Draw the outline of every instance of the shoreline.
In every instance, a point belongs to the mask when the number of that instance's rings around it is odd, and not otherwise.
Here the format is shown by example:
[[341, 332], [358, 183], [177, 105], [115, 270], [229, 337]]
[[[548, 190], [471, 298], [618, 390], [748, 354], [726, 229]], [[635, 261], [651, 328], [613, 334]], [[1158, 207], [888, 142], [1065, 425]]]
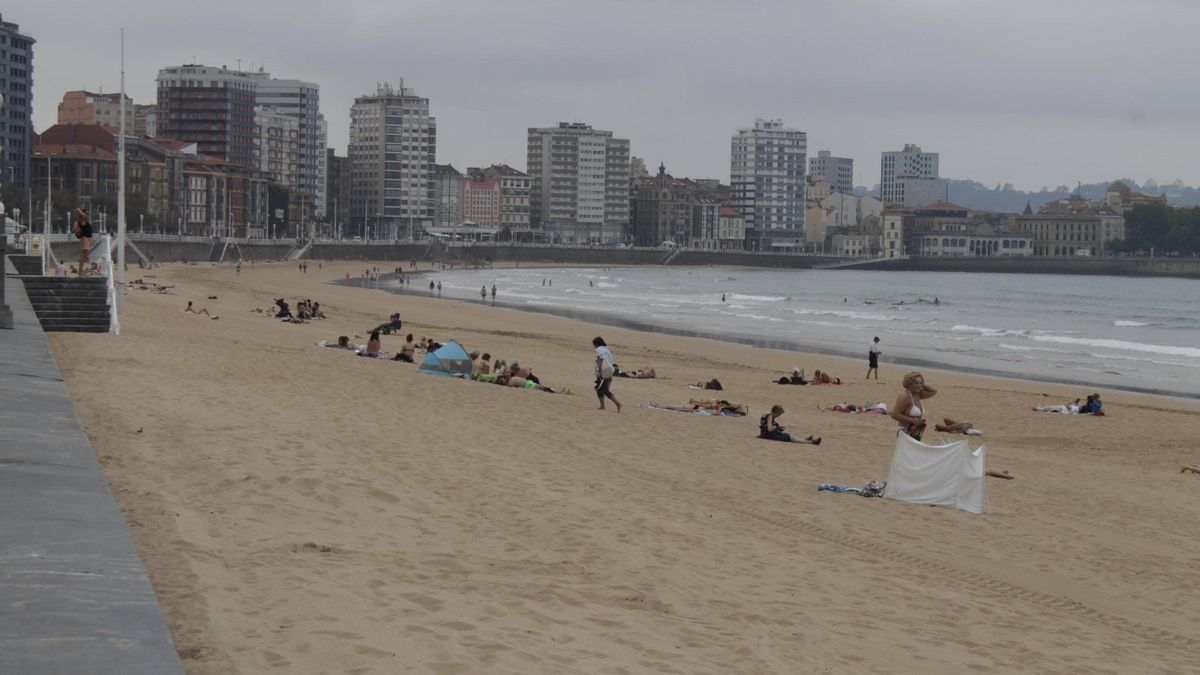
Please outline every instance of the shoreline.
[[[542, 305], [533, 305], [500, 300], [483, 302], [464, 298], [436, 295], [431, 297], [429, 289], [394, 288], [377, 285], [358, 277], [332, 279], [326, 283], [371, 290], [379, 290], [394, 294], [450, 301], [471, 305], [484, 305], [537, 314], [556, 316], [573, 320], [648, 333], [729, 342], [758, 348], [862, 360], [860, 352], [796, 340], [760, 339], [741, 334], [679, 328], [626, 318], [613, 314]], [[1071, 378], [1058, 378], [972, 366], [960, 363], [949, 363], [929, 358], [909, 357], [890, 359], [885, 357], [880, 363], [903, 367], [936, 369], [943, 371], [954, 370], [968, 374], [1019, 382], [1034, 382], [1122, 392], [1161, 397], [1176, 400], [1195, 400], [1195, 393], [1132, 385], [1116, 385]], [[392, 273], [379, 275], [380, 282], [394, 282], [396, 277]], [[454, 272], [460, 270], [416, 270], [415, 275], [437, 272]], [[573, 265], [533, 267], [529, 269], [552, 269], [577, 267]]]

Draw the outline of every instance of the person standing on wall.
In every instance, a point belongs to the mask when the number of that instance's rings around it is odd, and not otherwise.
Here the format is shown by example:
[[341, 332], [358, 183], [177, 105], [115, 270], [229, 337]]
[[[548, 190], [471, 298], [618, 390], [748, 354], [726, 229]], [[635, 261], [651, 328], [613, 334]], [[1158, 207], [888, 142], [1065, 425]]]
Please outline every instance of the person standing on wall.
[[871, 373], [875, 372], [875, 379], [878, 380], [878, 358], [881, 353], [880, 342], [880, 338], [876, 336], [873, 340], [869, 347], [868, 357], [869, 361], [869, 367], [866, 379], [871, 379]]
[[93, 234], [92, 227], [90, 223], [89, 212], [87, 207], [77, 207], [75, 210], [76, 216], [72, 226], [72, 231], [74, 235], [79, 240], [81, 247], [78, 268], [78, 273], [81, 277], [87, 274], [85, 265], [89, 257]]

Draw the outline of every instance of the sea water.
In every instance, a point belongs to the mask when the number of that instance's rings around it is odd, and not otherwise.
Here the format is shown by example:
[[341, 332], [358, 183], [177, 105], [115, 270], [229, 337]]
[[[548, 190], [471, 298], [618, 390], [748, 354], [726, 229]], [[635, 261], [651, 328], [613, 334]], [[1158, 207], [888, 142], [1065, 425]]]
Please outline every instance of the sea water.
[[[1200, 394], [1200, 281], [1187, 279], [1025, 274], [995, 274], [829, 270], [771, 270], [635, 267], [631, 268], [530, 268], [440, 271], [424, 275], [404, 290], [427, 293], [429, 279], [442, 282], [442, 296], [478, 302], [480, 286], [497, 287], [497, 304], [640, 329], [724, 339], [769, 347], [861, 357], [862, 366], [834, 374], [848, 380], [865, 376], [868, 343], [876, 336], [881, 337], [882, 368], [934, 367], [1005, 376], [1187, 396]], [[815, 365], [797, 357], [793, 365], [813, 369]], [[380, 287], [400, 290], [394, 281], [380, 281]]]

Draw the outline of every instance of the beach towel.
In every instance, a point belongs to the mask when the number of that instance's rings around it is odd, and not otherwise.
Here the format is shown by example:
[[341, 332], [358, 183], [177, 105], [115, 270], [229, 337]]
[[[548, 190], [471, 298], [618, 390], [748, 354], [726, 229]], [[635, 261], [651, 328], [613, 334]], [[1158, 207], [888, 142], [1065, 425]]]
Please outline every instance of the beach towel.
[[699, 415], [737, 417], [745, 416], [746, 412], [739, 412], [733, 408], [712, 408], [681, 406], [662, 404], [655, 402], [641, 404], [640, 407], [644, 408], [674, 412], [695, 414]]
[[983, 513], [985, 509], [985, 446], [971, 449], [966, 439], [937, 445], [927, 445], [903, 433], [897, 435], [891, 468], [884, 493], [884, 497], [921, 504], [951, 506], [975, 513]]
[[851, 493], [866, 497], [882, 497], [887, 485], [886, 481], [873, 480], [865, 484], [862, 488], [858, 488], [828, 483], [819, 485], [818, 491], [825, 491], [837, 493]]

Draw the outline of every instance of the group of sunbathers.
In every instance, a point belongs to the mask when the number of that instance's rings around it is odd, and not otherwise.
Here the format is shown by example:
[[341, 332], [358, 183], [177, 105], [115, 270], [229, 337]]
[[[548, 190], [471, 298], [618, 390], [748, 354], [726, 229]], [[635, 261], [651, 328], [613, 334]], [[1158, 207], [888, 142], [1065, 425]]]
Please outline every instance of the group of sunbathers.
[[781, 376], [776, 382], [777, 384], [788, 385], [839, 385], [843, 383], [841, 379], [821, 370], [815, 370], [811, 379], [805, 377], [805, 373], [803, 369], [797, 367], [793, 369], [790, 375]]

